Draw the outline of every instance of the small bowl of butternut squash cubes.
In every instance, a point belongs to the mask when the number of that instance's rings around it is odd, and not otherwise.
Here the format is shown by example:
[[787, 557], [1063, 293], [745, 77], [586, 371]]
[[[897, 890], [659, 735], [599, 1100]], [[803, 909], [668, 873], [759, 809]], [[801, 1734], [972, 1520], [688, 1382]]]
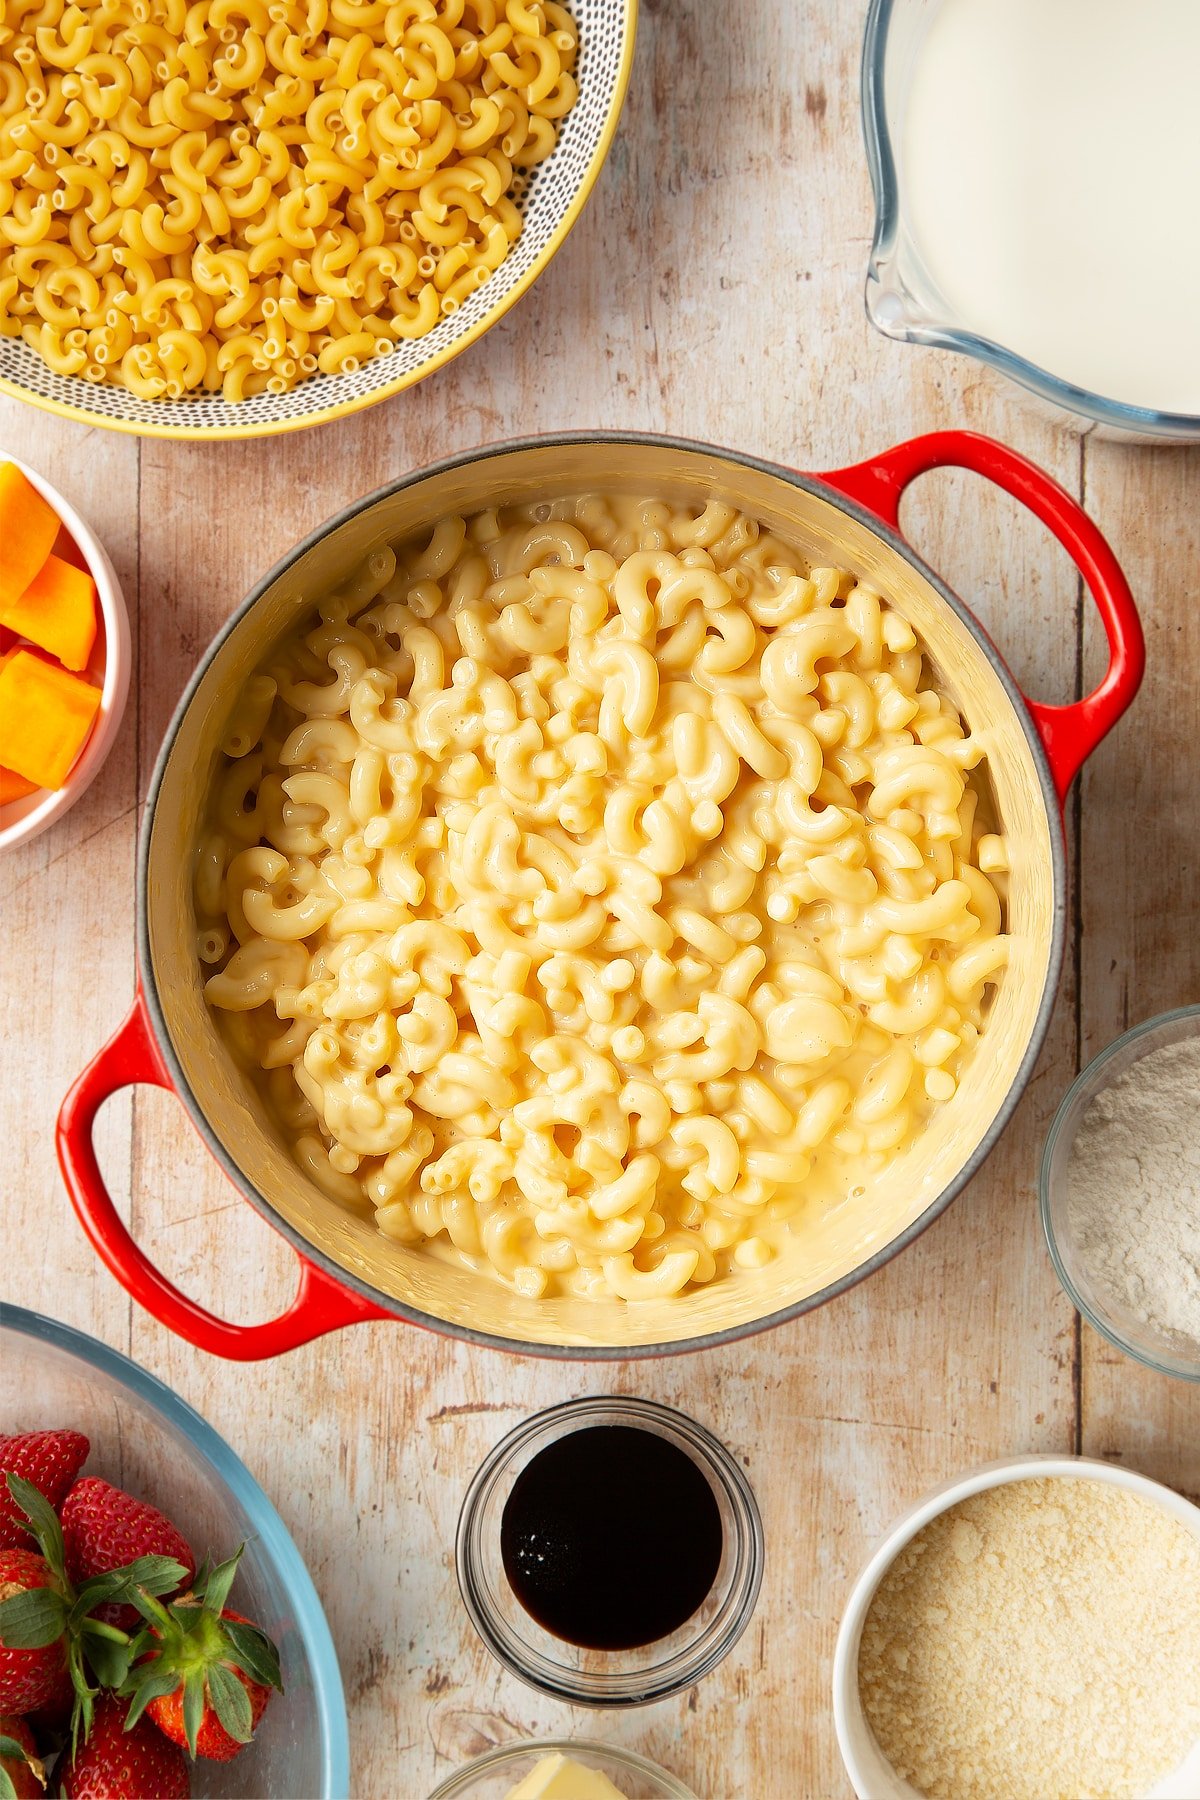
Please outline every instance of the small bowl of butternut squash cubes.
[[65, 499], [38, 473], [0, 451], [0, 851], [29, 840], [58, 820], [95, 778], [116, 737], [128, 695], [131, 659], [128, 618], [120, 586], [101, 542]]

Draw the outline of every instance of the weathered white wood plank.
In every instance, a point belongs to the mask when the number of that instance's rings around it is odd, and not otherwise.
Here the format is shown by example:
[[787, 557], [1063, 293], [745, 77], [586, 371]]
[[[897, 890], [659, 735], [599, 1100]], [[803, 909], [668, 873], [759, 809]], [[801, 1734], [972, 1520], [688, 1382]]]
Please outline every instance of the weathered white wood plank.
[[[1200, 687], [1195, 674], [1200, 658], [1200, 451], [1132, 448], [1091, 439], [1086, 447], [1087, 502], [1110, 530], [1140, 605], [1147, 638], [1147, 675], [1130, 717], [1095, 760], [1084, 787], [1082, 848], [1084, 860], [1081, 977], [1084, 1006], [1083, 1059], [1088, 1060], [1128, 1026], [1163, 1010], [1200, 1000], [1200, 967], [1196, 934], [1197, 830], [1200, 823], [1196, 745], [1200, 739]], [[1129, 1463], [1200, 1498], [1200, 1392], [1194, 1387], [1143, 1371], [1084, 1326], [1082, 1378], [1085, 1452]], [[1092, 659], [1099, 663], [1100, 632], [1089, 619]]]
[[[136, 776], [137, 696], [132, 694], [122, 733], [94, 784], [60, 823], [30, 843], [0, 856], [0, 1041], [5, 1047], [0, 1103], [6, 1149], [3, 1298], [71, 1318], [127, 1349], [130, 1305], [99, 1264], [75, 1222], [59, 1183], [54, 1147], [54, 1116], [70, 1082], [123, 1016], [133, 987], [133, 949], [126, 904], [132, 888], [138, 790]], [[138, 444], [0, 400], [0, 457], [9, 451], [46, 475], [102, 535], [125, 593], [136, 644], [139, 627], [139, 574], [137, 554]], [[130, 1143], [128, 1095], [110, 1102], [99, 1119], [98, 1134], [118, 1200], [128, 1206]]]

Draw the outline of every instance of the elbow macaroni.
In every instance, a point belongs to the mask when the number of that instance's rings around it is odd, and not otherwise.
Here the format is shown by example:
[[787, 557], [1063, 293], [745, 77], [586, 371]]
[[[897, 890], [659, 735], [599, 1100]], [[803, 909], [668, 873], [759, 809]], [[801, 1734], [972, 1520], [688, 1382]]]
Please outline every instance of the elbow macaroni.
[[196, 869], [197, 938], [208, 998], [265, 1089], [304, 1169], [340, 1202], [372, 1205], [383, 1233], [492, 1270], [522, 1293], [654, 1298], [764, 1267], [808, 1205], [852, 1199], [954, 1094], [1008, 960], [1002, 893], [1007, 858], [980, 769], [982, 750], [936, 683], [910, 627], [869, 588], [838, 568], [805, 568], [796, 550], [716, 501], [696, 515], [656, 502], [594, 496], [440, 521], [428, 541], [376, 552], [252, 678], [233, 709]]
[[577, 29], [558, 0], [179, 0], [10, 0], [0, 11], [0, 332], [23, 337], [56, 372], [124, 386], [144, 400], [219, 389], [227, 401], [289, 389], [311, 372], [345, 373], [429, 331], [488, 279], [522, 230], [513, 183], [554, 149], [559, 122], [576, 100]]

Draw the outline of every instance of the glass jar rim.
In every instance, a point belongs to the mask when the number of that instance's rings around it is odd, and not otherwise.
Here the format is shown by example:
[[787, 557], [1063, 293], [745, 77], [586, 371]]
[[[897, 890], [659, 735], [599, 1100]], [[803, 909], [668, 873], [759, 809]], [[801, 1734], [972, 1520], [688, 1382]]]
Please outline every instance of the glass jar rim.
[[1039, 1214], [1051, 1264], [1071, 1306], [1113, 1347], [1147, 1369], [1184, 1381], [1200, 1383], [1200, 1361], [1164, 1349], [1159, 1353], [1130, 1339], [1112, 1319], [1081, 1289], [1068, 1264], [1055, 1220], [1056, 1156], [1069, 1128], [1072, 1140], [1088, 1104], [1110, 1084], [1105, 1071], [1125, 1053], [1141, 1045], [1134, 1062], [1155, 1051], [1157, 1037], [1171, 1043], [1200, 1034], [1200, 1004], [1193, 1003], [1155, 1014], [1127, 1028], [1086, 1063], [1065, 1092], [1047, 1132], [1039, 1168]]
[[[560, 1403], [523, 1420], [495, 1445], [473, 1476], [460, 1510], [455, 1549], [456, 1568], [463, 1605], [487, 1648], [510, 1673], [544, 1693], [578, 1705], [619, 1708], [667, 1699], [693, 1685], [719, 1663], [743, 1634], [753, 1613], [761, 1586], [765, 1549], [761, 1520], [752, 1488], [737, 1460], [713, 1433], [690, 1416], [660, 1402], [622, 1395], [591, 1395]], [[687, 1643], [643, 1667], [599, 1671], [576, 1667], [524, 1645], [499, 1615], [489, 1595], [484, 1566], [488, 1553], [483, 1537], [488, 1506], [515, 1457], [582, 1428], [604, 1424], [627, 1425], [656, 1432], [679, 1445], [703, 1471], [722, 1510], [723, 1529], [731, 1559], [718, 1609]], [[635, 1654], [617, 1651], [613, 1660]]]
[[467, 1800], [476, 1779], [527, 1757], [560, 1753], [569, 1757], [581, 1753], [603, 1758], [617, 1768], [654, 1779], [663, 1789], [663, 1800], [696, 1800], [693, 1791], [680, 1778], [640, 1753], [622, 1745], [604, 1743], [597, 1739], [555, 1737], [522, 1739], [497, 1745], [454, 1770], [430, 1796], [430, 1800]]

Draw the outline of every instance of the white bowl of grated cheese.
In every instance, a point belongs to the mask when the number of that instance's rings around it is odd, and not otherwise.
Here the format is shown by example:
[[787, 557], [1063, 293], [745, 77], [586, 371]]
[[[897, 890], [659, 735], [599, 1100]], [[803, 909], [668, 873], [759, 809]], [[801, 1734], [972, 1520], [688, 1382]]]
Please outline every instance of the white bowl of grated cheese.
[[1200, 1006], [1189, 1006], [1148, 1019], [1117, 1038], [1083, 1070], [1065, 1096], [1048, 1134], [1040, 1175], [1041, 1217], [1052, 1261], [1068, 1297], [1089, 1323], [1116, 1347], [1155, 1371], [1200, 1382]]
[[[1192, 1675], [1200, 1618], [1200, 1509], [1172, 1490], [1132, 1470], [1085, 1457], [1030, 1455], [991, 1463], [933, 1489], [894, 1524], [853, 1584], [839, 1630], [832, 1676], [834, 1719], [841, 1755], [858, 1800], [1027, 1799], [1065, 1792], [1162, 1800], [1192, 1800], [1200, 1790], [1200, 1701]], [[1179, 1761], [1164, 1771], [1163, 1751]]]

